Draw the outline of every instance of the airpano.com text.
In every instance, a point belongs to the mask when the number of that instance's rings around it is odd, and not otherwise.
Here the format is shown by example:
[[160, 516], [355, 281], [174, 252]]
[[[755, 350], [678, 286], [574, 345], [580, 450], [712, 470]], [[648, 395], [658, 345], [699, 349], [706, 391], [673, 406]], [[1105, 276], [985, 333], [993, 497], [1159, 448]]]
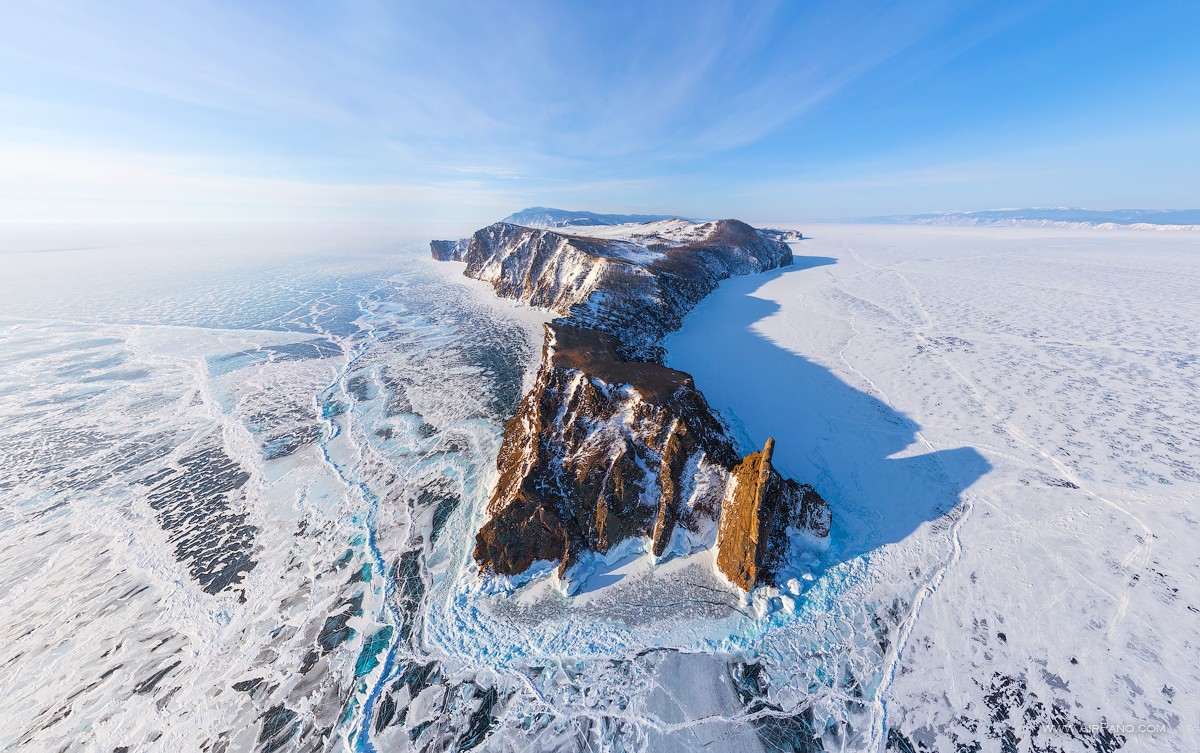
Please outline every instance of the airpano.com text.
[[1114, 734], [1148, 734], [1165, 733], [1168, 729], [1167, 725], [1159, 723], [1096, 723], [1085, 726], [1089, 731], [1095, 733], [1107, 732]]

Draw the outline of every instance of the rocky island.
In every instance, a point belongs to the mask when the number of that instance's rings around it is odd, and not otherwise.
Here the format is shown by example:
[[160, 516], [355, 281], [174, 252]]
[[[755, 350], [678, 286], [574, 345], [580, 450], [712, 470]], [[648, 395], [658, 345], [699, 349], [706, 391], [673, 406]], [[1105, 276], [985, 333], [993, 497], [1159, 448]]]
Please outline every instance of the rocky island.
[[[554, 311], [560, 316], [546, 326], [536, 381], [506, 426], [498, 461], [499, 479], [488, 504], [488, 519], [477, 533], [474, 558], [482, 569], [505, 576], [523, 572], [539, 561], [557, 561], [560, 577], [586, 553], [604, 553], [627, 538], [647, 538], [653, 555], [716, 544], [718, 569], [735, 585], [748, 591], [759, 583], [772, 583], [785, 561], [792, 531], [828, 536], [829, 508], [813, 488], [783, 477], [771, 464], [773, 441], [742, 460], [689, 374], [665, 366], [662, 340], [722, 279], [790, 266], [793, 253], [778, 234], [759, 231], [736, 219], [706, 222], [672, 219], [628, 222], [626, 218], [536, 208], [481, 229], [468, 239], [430, 243], [435, 260], [466, 262], [465, 275], [490, 283], [497, 295]], [[533, 227], [513, 220], [532, 221], [555, 227]], [[580, 225], [580, 214], [595, 224]]]

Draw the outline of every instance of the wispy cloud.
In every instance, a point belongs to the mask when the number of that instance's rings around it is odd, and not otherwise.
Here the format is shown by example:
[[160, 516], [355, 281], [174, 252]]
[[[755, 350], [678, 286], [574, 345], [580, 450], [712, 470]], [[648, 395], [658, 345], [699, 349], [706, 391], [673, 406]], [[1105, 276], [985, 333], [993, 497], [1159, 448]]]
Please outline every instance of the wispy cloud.
[[[873, 108], [895, 89], [921, 95], [923, 83], [1023, 23], [1047, 4], [1032, 0], [1000, 6], [937, 0], [919, 4], [860, 0], [801, 3], [641, 3], [567, 4], [537, 1], [416, 3], [367, 0], [306, 4], [125, 0], [106, 3], [19, 1], [8, 6], [0, 30], [0, 146], [9, 165], [0, 173], [5, 215], [82, 211], [90, 189], [94, 210], [132, 214], [174, 211], [243, 211], [368, 213], [440, 199], [464, 208], [503, 200], [676, 203], [673, 211], [706, 212], [701, 203], [748, 192], [747, 183], [774, 184], [793, 164], [837, 166], [823, 156], [850, 125], [865, 152], [895, 151], [904, 139], [921, 140], [911, 115], [905, 132], [892, 135]], [[979, 101], [967, 87], [960, 96], [969, 106], [923, 101], [920, 128], [963, 119]], [[996, 66], [994, 51], [974, 63], [984, 75]], [[854, 165], [848, 164], [834, 181], [853, 179]], [[937, 148], [939, 135], [923, 139]]]
[[776, 4], [710, 3], [699, 13], [692, 5], [565, 7], [546, 3], [465, 4], [460, 7], [355, 3], [324, 9], [246, 4], [123, 2], [101, 9], [92, 4], [38, 5], [12, 15], [1, 34], [5, 58], [13, 67], [76, 83], [81, 107], [108, 86], [176, 104], [219, 110], [269, 122], [289, 121], [333, 127], [366, 139], [412, 143], [433, 161], [425, 167], [484, 164], [499, 152], [523, 163], [560, 159], [599, 163], [616, 159], [671, 159], [735, 147], [757, 140], [834, 94], [856, 77], [932, 33], [954, 7], [942, 0], [913, 13], [911, 6], [859, 2], [819, 5], [805, 15]]

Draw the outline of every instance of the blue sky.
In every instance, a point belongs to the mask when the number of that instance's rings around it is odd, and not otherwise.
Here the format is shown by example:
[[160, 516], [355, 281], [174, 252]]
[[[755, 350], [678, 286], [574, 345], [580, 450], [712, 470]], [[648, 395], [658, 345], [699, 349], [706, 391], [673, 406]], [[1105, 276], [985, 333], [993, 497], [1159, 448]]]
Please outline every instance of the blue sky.
[[1178, 208], [1200, 206], [1200, 2], [738, 2], [628, 3], [154, 2], [6, 3], [0, 14], [0, 220], [391, 220], [416, 223], [482, 223], [529, 204], [776, 221], [1018, 206]]

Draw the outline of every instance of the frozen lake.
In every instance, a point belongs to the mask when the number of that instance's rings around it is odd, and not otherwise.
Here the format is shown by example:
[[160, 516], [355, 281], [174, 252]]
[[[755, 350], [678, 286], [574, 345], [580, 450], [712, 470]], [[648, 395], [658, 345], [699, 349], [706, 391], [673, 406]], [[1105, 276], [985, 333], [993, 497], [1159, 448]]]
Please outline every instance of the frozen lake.
[[725, 282], [668, 341], [670, 365], [689, 371], [747, 452], [774, 435], [781, 470], [815, 486], [832, 504], [835, 530], [791, 591], [747, 602], [715, 576], [707, 551], [655, 563], [635, 546], [595, 570], [573, 598], [545, 575], [511, 591], [489, 592], [469, 556], [494, 474], [501, 434], [535, 359], [543, 314], [496, 300], [483, 285], [460, 279], [460, 266], [430, 263], [424, 244], [326, 238], [96, 248], [84, 243], [0, 253], [0, 652], [0, 748], [24, 750], [519, 750], [1000, 750], [1004, 742], [1064, 751], [1195, 751], [1200, 630], [1196, 503], [1200, 497], [1200, 237], [1191, 233], [815, 225], [789, 270]]
[[864, 564], [868, 575], [843, 596], [842, 610], [872, 610], [895, 599], [902, 618], [887, 639], [871, 698], [875, 742], [887, 726], [934, 751], [979, 739], [991, 751], [1006, 737], [1088, 751], [1112, 744], [1088, 724], [1165, 727], [1124, 733], [1132, 750], [1192, 750], [1198, 746], [1200, 708], [1186, 689], [1200, 687], [1200, 671], [1190, 657], [1200, 642], [1200, 601], [1197, 503], [1200, 499], [1200, 240], [1190, 233], [814, 225], [795, 251], [804, 255], [790, 271], [726, 281], [667, 343], [672, 366], [689, 371], [708, 398], [754, 448], [774, 434], [778, 464], [801, 480], [811, 480], [833, 505], [836, 559]]

